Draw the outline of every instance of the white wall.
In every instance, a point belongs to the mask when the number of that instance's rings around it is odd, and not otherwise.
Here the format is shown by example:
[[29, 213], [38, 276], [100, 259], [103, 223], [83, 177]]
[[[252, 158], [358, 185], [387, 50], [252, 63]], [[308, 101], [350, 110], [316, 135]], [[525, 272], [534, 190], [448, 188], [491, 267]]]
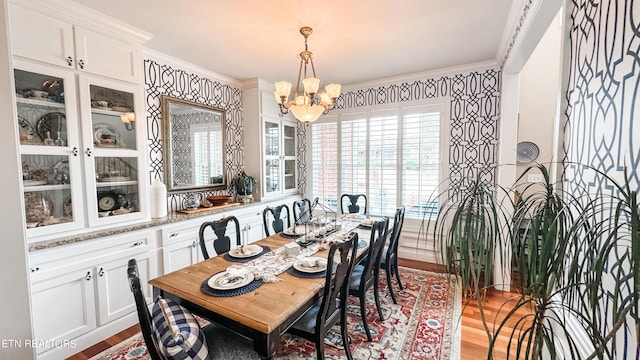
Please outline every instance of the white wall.
[[23, 219], [23, 204], [20, 174], [14, 170], [20, 168], [18, 149], [14, 86], [9, 42], [7, 6], [7, 0], [0, 0], [0, 103], [2, 127], [4, 131], [0, 132], [0, 169], [10, 169], [3, 174], [2, 187], [2, 197], [3, 203], [0, 209], [0, 217], [3, 223], [0, 250], [0, 285], [2, 295], [0, 313], [0, 360], [35, 358], [35, 348], [25, 345], [25, 340], [33, 339], [32, 324], [30, 309], [29, 277], [27, 271], [27, 250], [24, 230], [26, 226]]
[[[545, 164], [551, 163], [556, 147], [554, 143], [554, 130], [560, 93], [561, 21], [559, 12], [543, 36], [535, 49], [520, 72], [520, 87], [518, 133], [517, 142], [529, 141], [538, 145], [540, 152], [537, 162]], [[528, 165], [517, 165], [517, 177], [523, 172]]]

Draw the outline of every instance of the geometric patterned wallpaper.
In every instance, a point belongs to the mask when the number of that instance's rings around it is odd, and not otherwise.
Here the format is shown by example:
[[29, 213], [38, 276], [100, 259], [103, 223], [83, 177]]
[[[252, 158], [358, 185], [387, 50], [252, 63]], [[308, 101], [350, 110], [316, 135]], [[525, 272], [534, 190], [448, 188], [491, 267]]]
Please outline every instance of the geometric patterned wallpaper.
[[[150, 180], [163, 179], [163, 158], [161, 106], [160, 99], [162, 94], [206, 105], [217, 107], [226, 110], [226, 130], [225, 134], [226, 150], [225, 157], [226, 161], [225, 168], [228, 182], [243, 169], [243, 141], [242, 137], [243, 131], [241, 90], [228, 85], [151, 60], [144, 60], [144, 66], [146, 111], [149, 148]], [[181, 193], [168, 193], [169, 212], [182, 208], [182, 203], [189, 192]], [[214, 191], [197, 191], [200, 196], [216, 195], [227, 195], [227, 190], [216, 190]]]
[[[570, 5], [570, 55], [568, 72], [566, 120], [564, 149], [566, 153], [565, 182], [569, 190], [586, 189], [598, 198], [613, 196], [615, 190], [605, 179], [582, 167], [572, 164], [584, 164], [598, 169], [620, 182], [624, 181], [624, 168], [627, 168], [630, 187], [638, 189], [640, 185], [640, 7], [637, 1], [626, 1], [604, 0], [600, 1], [574, 0]], [[618, 338], [618, 359], [637, 359], [636, 348], [638, 339], [633, 339], [633, 331], [628, 331]], [[628, 269], [628, 259], [624, 258], [624, 249], [613, 252], [615, 258], [611, 260], [611, 271], [618, 269]], [[634, 289], [629, 288], [619, 289], [621, 298], [628, 297]], [[606, 301], [607, 306], [612, 306], [613, 302]]]
[[429, 99], [440, 99], [450, 104], [450, 118], [445, 126], [449, 129], [449, 181], [457, 185], [460, 180], [466, 178], [475, 179], [477, 175], [486, 185], [493, 186], [496, 180], [496, 169], [498, 157], [499, 119], [501, 79], [501, 72], [493, 68], [461, 74], [449, 75], [436, 78], [429, 78], [377, 87], [353, 90], [342, 94], [336, 101], [336, 109], [351, 109]]

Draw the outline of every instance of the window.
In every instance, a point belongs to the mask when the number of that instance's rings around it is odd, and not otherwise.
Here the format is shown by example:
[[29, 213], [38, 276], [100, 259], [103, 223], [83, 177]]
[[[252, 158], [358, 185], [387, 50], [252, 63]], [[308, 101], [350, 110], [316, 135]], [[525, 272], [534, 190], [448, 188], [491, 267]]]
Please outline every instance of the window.
[[393, 216], [396, 208], [402, 204], [407, 208], [406, 217], [419, 219], [436, 217], [438, 208], [436, 197], [441, 174], [440, 167], [441, 149], [440, 132], [441, 111], [439, 106], [417, 106], [400, 109], [380, 110], [351, 114], [345, 114], [332, 118], [336, 120], [311, 124], [311, 153], [312, 195], [336, 210], [340, 208], [337, 200], [342, 193], [363, 193], [367, 195], [370, 214]]
[[215, 161], [215, 159], [222, 159], [221, 149], [222, 137], [219, 124], [202, 124], [192, 126], [191, 134], [193, 147], [192, 155], [194, 159], [194, 163], [193, 176], [195, 185], [207, 185], [213, 183], [212, 174], [222, 174], [222, 168], [223, 164]]
[[313, 198], [318, 197], [319, 201], [335, 209], [337, 205], [337, 194], [336, 190], [338, 186], [337, 180], [338, 166], [338, 129], [336, 121], [331, 123], [314, 123], [312, 126], [312, 131], [314, 135], [311, 146], [312, 158], [312, 178]]

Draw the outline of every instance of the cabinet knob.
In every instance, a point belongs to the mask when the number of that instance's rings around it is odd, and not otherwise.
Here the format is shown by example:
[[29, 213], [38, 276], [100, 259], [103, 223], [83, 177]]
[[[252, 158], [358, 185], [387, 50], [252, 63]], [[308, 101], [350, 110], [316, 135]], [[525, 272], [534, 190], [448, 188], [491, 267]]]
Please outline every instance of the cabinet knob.
[[68, 65], [68, 66], [72, 66], [73, 64], [73, 58], [70, 56], [69, 55], [66, 59], [66, 61]]
[[192, 246], [194, 249], [197, 245], [197, 242], [194, 240], [192, 244]]
[[74, 156], [78, 156], [79, 150], [77, 147], [73, 147], [71, 153], [72, 151], [72, 155]]
[[104, 274], [104, 272], [103, 268], [100, 268], [100, 269], [98, 273], [98, 274], [101, 278]]
[[86, 148], [85, 153], [89, 158], [92, 154], [92, 150], [90, 148]]
[[86, 281], [91, 280], [92, 276], [90, 272], [86, 272], [88, 273], [86, 274], [85, 279], [88, 280]]
[[247, 226], [247, 230], [250, 230], [251, 229], [251, 225], [249, 223]]
[[171, 238], [175, 237], [179, 235], [179, 232], [175, 232], [173, 233], [172, 233], [168, 236]]
[[40, 270], [40, 268], [38, 267], [32, 267], [29, 269], [31, 273], [34, 273]]
[[132, 245], [135, 247], [135, 246], [139, 246], [144, 244], [144, 241], [140, 241], [136, 242]]
[[85, 62], [83, 61], [85, 60], [80, 59], [78, 62], [80, 69], [84, 69]]

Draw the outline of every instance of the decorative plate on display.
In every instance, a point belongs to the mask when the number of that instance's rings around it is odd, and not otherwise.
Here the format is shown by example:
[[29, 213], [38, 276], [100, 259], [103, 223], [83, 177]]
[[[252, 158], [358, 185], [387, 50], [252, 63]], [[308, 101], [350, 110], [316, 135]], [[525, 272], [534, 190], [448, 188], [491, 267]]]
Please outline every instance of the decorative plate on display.
[[69, 164], [68, 159], [65, 159], [56, 161], [51, 167], [50, 170], [49, 178], [53, 180], [57, 184], [69, 184], [70, 180]]
[[536, 160], [539, 154], [539, 148], [535, 143], [527, 141], [517, 143], [517, 147], [516, 162], [519, 164], [527, 164], [532, 162]]
[[57, 138], [57, 133], [60, 132], [60, 137], [65, 140], [66, 136], [66, 119], [65, 114], [59, 112], [55, 112], [46, 114], [39, 119], [36, 125], [36, 132], [43, 142], [48, 136], [53, 139]]
[[69, 196], [64, 200], [63, 205], [63, 215], [66, 216], [72, 216], [72, 205], [71, 196]]
[[20, 116], [18, 118], [19, 128], [20, 140], [21, 142], [28, 141], [32, 139], [35, 132], [34, 128], [33, 127], [30, 122], [29, 122], [24, 118]]
[[236, 289], [251, 283], [254, 279], [253, 273], [249, 272], [245, 274], [237, 275], [232, 275], [225, 271], [219, 273], [212, 276], [207, 282], [210, 287], [217, 290], [229, 290]]
[[105, 123], [98, 123], [93, 125], [94, 139], [94, 145], [101, 147], [122, 147], [122, 142], [119, 131], [113, 126]]

